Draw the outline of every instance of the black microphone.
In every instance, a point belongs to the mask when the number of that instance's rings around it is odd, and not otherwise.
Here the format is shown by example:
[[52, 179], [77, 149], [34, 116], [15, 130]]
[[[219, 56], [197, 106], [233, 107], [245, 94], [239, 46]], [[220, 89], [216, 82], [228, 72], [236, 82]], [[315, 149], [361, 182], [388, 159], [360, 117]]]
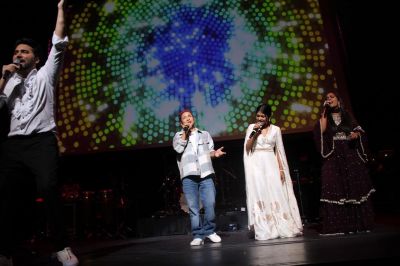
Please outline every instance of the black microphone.
[[[12, 73], [8, 70], [6, 70], [3, 75], [3, 79], [7, 79], [6, 80], [10, 77]], [[17, 65], [19, 69], [21, 63], [19, 58], [16, 58], [13, 62], [13, 64]]]
[[325, 101], [323, 105], [324, 108], [329, 108], [330, 106], [328, 101]]
[[257, 133], [261, 131], [265, 123], [263, 121], [261, 124], [260, 122], [260, 127], [256, 129], [253, 129], [253, 130], [250, 135], [249, 138], [251, 138]]
[[183, 130], [184, 130], [186, 138], [187, 140], [189, 138], [190, 132], [190, 127], [188, 126], [184, 126]]

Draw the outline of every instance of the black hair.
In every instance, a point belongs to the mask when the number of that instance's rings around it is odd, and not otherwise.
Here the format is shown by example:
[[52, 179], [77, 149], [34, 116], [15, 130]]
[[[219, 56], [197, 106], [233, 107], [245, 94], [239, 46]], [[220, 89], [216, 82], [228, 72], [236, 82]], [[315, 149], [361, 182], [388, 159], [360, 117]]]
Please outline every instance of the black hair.
[[256, 110], [256, 115], [259, 112], [263, 113], [265, 115], [269, 118], [271, 117], [272, 111], [271, 106], [267, 104], [262, 104], [258, 106]]
[[36, 58], [42, 59], [42, 48], [40, 44], [36, 41], [32, 39], [28, 38], [19, 38], [15, 43], [14, 50], [18, 45], [23, 44], [27, 45], [31, 47]]
[[345, 132], [346, 134], [350, 134], [350, 133], [358, 124], [357, 122], [351, 113], [347, 111], [345, 107], [342, 99], [338, 94], [338, 93], [333, 91], [329, 91], [326, 95], [329, 93], [333, 93], [336, 97], [337, 98], [340, 105], [340, 106], [335, 109], [331, 109], [331, 108], [327, 109], [328, 113], [337, 112], [341, 113], [341, 123], [337, 126], [330, 114], [328, 117], [328, 123], [330, 127], [333, 132]]

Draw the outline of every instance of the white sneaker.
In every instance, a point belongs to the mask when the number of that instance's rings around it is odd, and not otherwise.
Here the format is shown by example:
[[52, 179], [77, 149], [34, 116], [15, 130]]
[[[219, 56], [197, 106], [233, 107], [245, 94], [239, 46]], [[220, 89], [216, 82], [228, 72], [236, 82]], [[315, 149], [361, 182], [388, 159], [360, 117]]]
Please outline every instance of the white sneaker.
[[203, 244], [204, 243], [203, 239], [199, 238], [194, 238], [190, 243], [191, 246], [198, 246]]
[[6, 256], [2, 255], [0, 255], [0, 266], [13, 266], [13, 263], [11, 258], [7, 258]]
[[79, 262], [76, 256], [72, 252], [70, 247], [66, 247], [66, 248], [62, 250], [57, 252], [57, 260], [61, 262], [63, 266], [75, 266], [79, 265]]
[[217, 243], [221, 242], [221, 237], [219, 236], [214, 232], [214, 233], [206, 237], [212, 241], [212, 242]]

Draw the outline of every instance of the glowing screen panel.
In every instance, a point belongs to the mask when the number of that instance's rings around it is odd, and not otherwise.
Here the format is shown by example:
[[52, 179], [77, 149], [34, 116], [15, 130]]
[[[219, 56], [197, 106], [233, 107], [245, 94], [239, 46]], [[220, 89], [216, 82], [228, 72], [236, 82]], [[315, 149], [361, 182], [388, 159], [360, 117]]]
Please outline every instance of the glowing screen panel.
[[158, 0], [122, 1], [88, 1], [76, 8], [71, 8], [68, 14], [70, 22], [68, 27], [70, 41], [60, 82], [57, 113], [62, 151], [66, 153], [116, 150], [157, 145], [167, 145], [179, 128], [178, 112], [185, 108], [191, 109], [197, 119], [197, 126], [209, 131], [215, 139], [232, 139], [243, 138], [248, 124], [253, 121], [255, 108], [261, 103], [268, 102], [273, 108], [272, 122], [287, 132], [308, 131], [319, 117], [321, 100], [325, 91], [336, 87], [335, 78], [329, 59], [329, 49], [323, 33], [323, 24], [317, 0], [299, 1], [205, 1], [169, 1]]

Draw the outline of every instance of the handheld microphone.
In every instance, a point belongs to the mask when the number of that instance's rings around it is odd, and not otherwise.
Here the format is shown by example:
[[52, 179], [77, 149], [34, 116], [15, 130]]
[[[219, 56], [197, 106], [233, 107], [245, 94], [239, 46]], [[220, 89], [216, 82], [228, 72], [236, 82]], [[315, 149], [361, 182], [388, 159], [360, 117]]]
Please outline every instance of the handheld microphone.
[[190, 132], [190, 127], [188, 126], [184, 126], [183, 130], [184, 130], [186, 138], [187, 140], [189, 138]]
[[13, 64], [17, 65], [19, 68], [21, 64], [21, 59], [20, 58], [16, 58], [13, 62]]
[[[3, 75], [3, 79], [8, 79], [11, 75], [12, 73], [8, 70], [6, 70]], [[13, 62], [13, 64], [17, 65], [19, 69], [21, 62], [19, 61], [22, 61], [18, 58], [16, 58]]]
[[260, 122], [260, 127], [256, 129], [253, 129], [253, 130], [250, 135], [249, 138], [252, 138], [255, 134], [260, 132], [262, 129], [265, 123], [263, 121], [261, 124]]
[[326, 108], [330, 107], [329, 102], [327, 101], [325, 101], [323, 105], [324, 108]]

